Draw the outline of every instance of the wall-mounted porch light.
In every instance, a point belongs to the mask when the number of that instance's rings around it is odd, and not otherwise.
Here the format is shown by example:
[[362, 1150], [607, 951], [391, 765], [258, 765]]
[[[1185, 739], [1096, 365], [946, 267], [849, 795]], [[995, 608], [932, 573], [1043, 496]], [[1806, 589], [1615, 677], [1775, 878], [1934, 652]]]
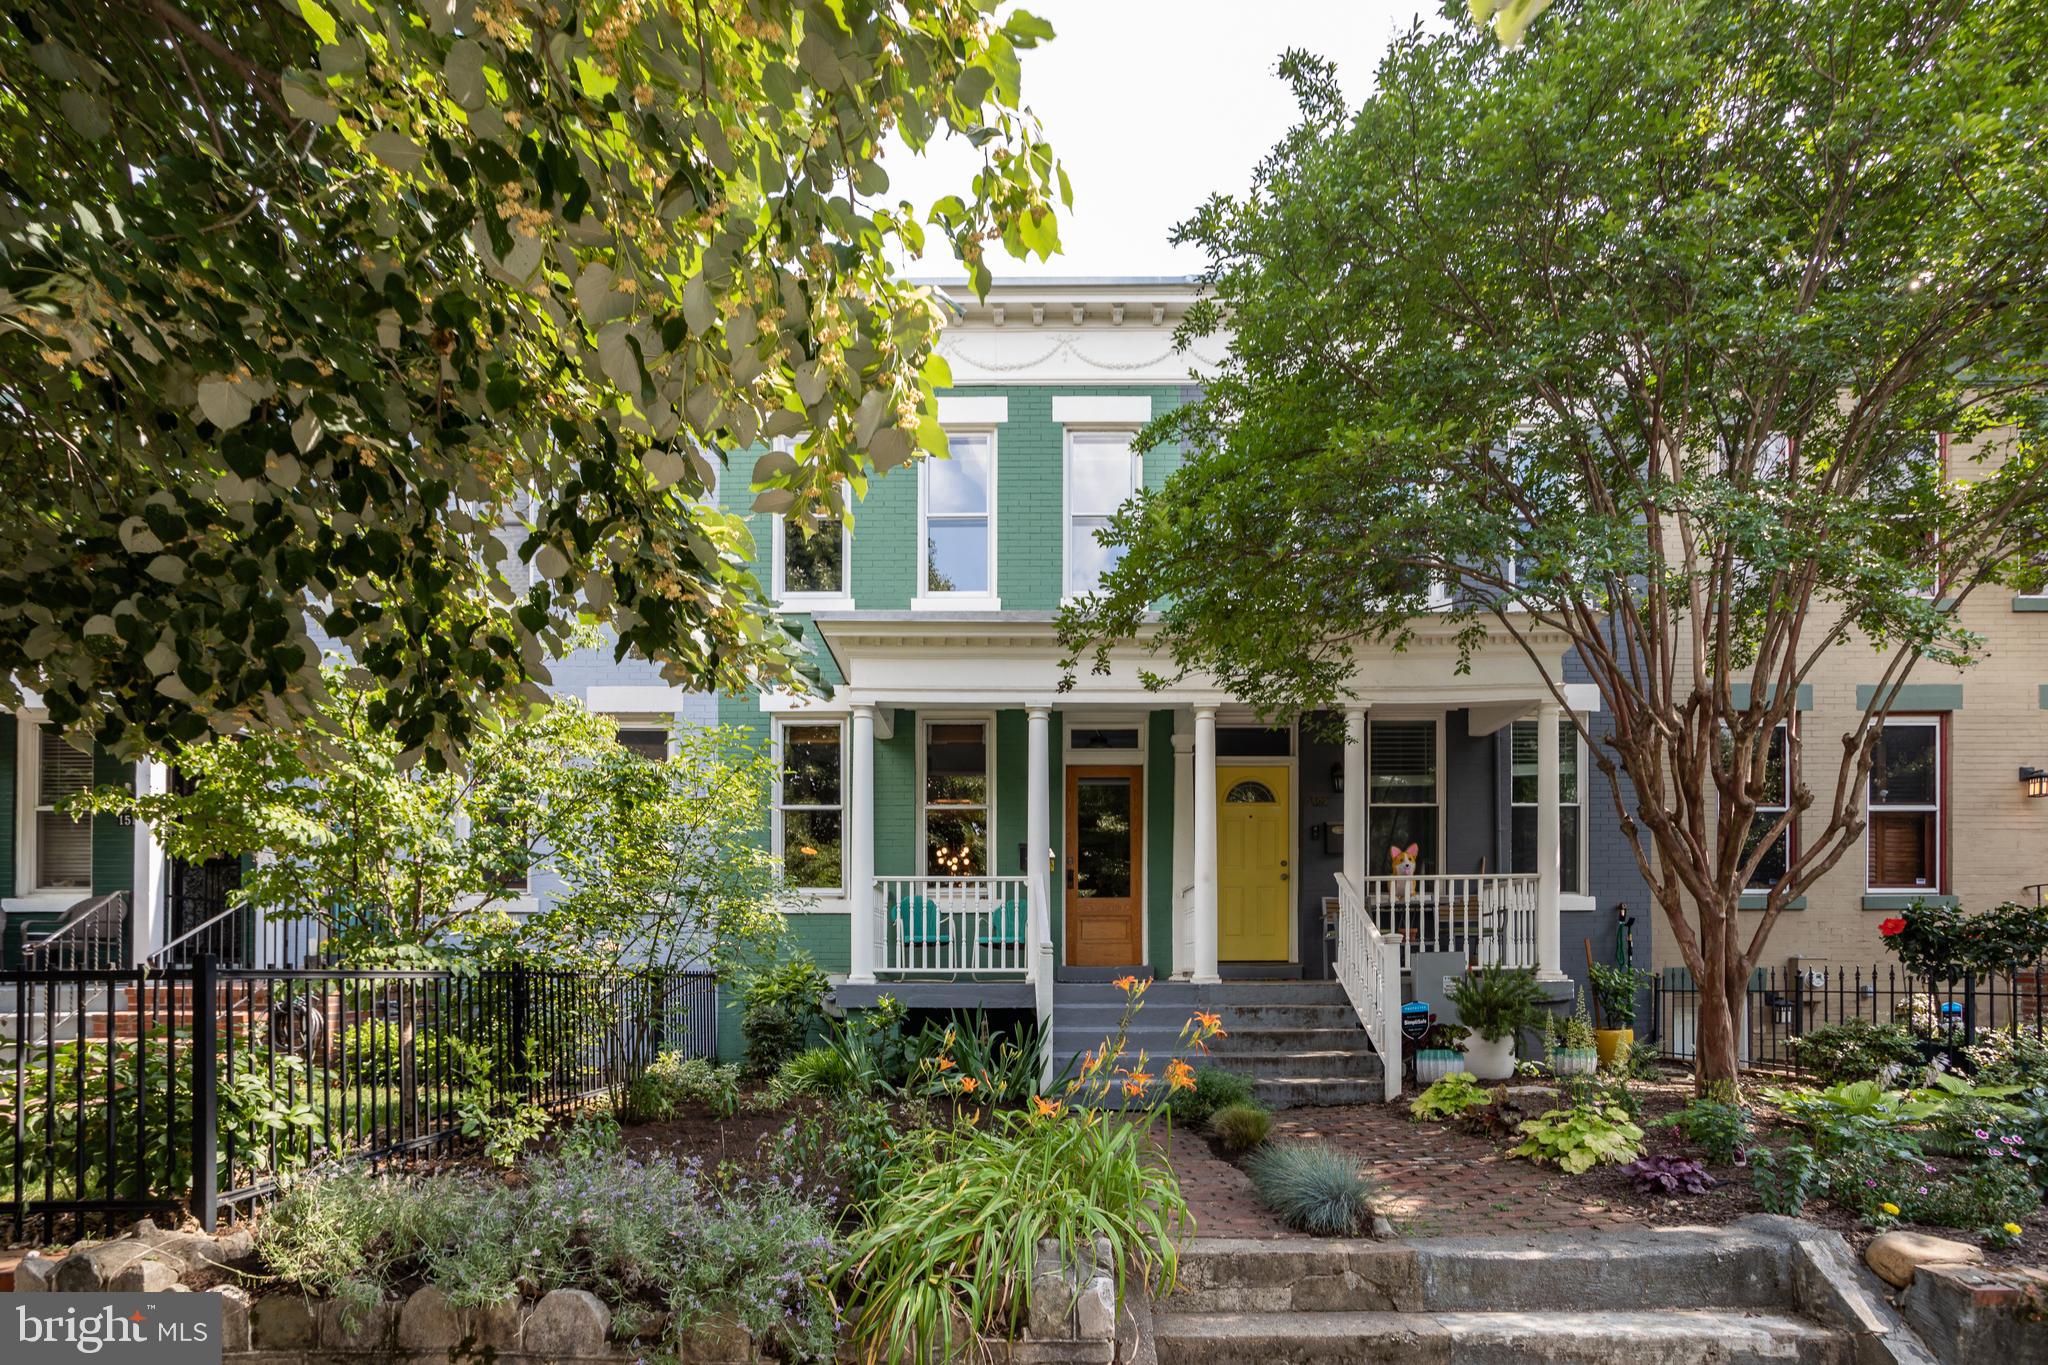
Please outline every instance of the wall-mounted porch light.
[[2019, 768], [2019, 777], [2025, 785], [2027, 795], [2034, 798], [2048, 797], [2048, 771], [2040, 768], [2023, 766]]
[[1330, 777], [1330, 784], [1333, 794], [1342, 794], [1344, 790], [1344, 762], [1340, 760], [1331, 764]]

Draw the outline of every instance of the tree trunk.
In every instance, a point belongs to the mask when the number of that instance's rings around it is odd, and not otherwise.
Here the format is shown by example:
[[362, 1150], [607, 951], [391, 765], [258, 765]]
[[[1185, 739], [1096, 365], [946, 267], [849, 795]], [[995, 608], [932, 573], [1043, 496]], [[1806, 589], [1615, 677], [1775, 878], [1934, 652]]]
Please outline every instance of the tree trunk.
[[1741, 1028], [1746, 983], [1739, 983], [1732, 989], [1728, 974], [1713, 963], [1710, 955], [1710, 970], [1698, 982], [1695, 1049], [1695, 1088], [1698, 1095], [1732, 1103], [1739, 1096], [1739, 1032]]

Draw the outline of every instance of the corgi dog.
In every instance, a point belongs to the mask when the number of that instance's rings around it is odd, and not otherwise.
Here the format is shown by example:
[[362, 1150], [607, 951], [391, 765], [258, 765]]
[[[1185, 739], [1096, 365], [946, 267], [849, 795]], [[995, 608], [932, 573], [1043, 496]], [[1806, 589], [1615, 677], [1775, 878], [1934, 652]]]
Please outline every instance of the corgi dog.
[[1392, 895], [1398, 900], [1404, 900], [1414, 897], [1419, 886], [1415, 878], [1419, 857], [1419, 844], [1412, 844], [1404, 849], [1398, 846], [1391, 846], [1389, 853], [1390, 871], [1393, 878]]

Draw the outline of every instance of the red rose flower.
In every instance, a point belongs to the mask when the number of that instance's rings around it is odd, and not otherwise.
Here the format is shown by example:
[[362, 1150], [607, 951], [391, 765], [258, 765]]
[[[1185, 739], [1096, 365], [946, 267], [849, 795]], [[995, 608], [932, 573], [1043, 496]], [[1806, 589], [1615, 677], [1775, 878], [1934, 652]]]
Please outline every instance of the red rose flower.
[[1908, 922], [1902, 917], [1891, 917], [1882, 921], [1879, 926], [1879, 931], [1882, 936], [1887, 937], [1897, 936], [1905, 931]]

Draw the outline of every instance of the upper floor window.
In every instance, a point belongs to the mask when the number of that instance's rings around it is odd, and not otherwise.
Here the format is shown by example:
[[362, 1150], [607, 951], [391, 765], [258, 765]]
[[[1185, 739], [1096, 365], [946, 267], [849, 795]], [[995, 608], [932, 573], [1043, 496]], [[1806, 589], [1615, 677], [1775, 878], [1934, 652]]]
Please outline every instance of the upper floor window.
[[790, 885], [801, 890], [839, 892], [843, 890], [843, 722], [786, 723], [779, 730], [779, 758], [774, 807], [774, 842]]
[[1069, 433], [1066, 500], [1068, 513], [1067, 594], [1077, 596], [1093, 592], [1122, 557], [1124, 547], [1103, 545], [1099, 534], [1106, 530], [1115, 511], [1139, 490], [1141, 464], [1131, 447], [1130, 432], [1077, 431]]
[[93, 825], [91, 818], [74, 818], [58, 808], [65, 800], [92, 787], [94, 762], [91, 754], [72, 747], [55, 727], [41, 727], [36, 794], [36, 824], [35, 881], [38, 887], [90, 889], [92, 882], [92, 847]]
[[969, 431], [949, 434], [949, 459], [924, 461], [921, 503], [924, 593], [987, 597], [995, 592], [994, 439], [992, 431]]
[[1892, 717], [1885, 721], [1875, 743], [1868, 783], [1869, 889], [1938, 892], [1941, 888], [1941, 844], [1945, 790], [1942, 768], [1942, 720], [1939, 716]]
[[775, 594], [778, 600], [812, 597], [843, 597], [849, 594], [850, 533], [844, 523], [823, 523], [808, 531], [790, 525], [787, 518], [778, 516], [775, 521]]
[[669, 755], [669, 731], [664, 727], [622, 724], [617, 731], [617, 740], [622, 748], [639, 757], [655, 762], [665, 762]]
[[[1518, 873], [1537, 872], [1537, 816], [1540, 792], [1538, 744], [1540, 721], [1515, 721], [1511, 731], [1510, 828], [1510, 871]], [[1567, 719], [1561, 719], [1557, 736], [1559, 789], [1560, 892], [1567, 895], [1588, 895], [1586, 887], [1580, 741], [1576, 727]]]
[[[1789, 730], [1783, 722], [1773, 729], [1763, 783], [1765, 794], [1758, 804], [1743, 848], [1743, 856], [1746, 860], [1763, 841], [1771, 827], [1789, 807]], [[1785, 875], [1791, 859], [1792, 828], [1789, 824], [1772, 841], [1772, 846], [1758, 862], [1746, 885], [1753, 889], [1765, 890], [1775, 886]]]

